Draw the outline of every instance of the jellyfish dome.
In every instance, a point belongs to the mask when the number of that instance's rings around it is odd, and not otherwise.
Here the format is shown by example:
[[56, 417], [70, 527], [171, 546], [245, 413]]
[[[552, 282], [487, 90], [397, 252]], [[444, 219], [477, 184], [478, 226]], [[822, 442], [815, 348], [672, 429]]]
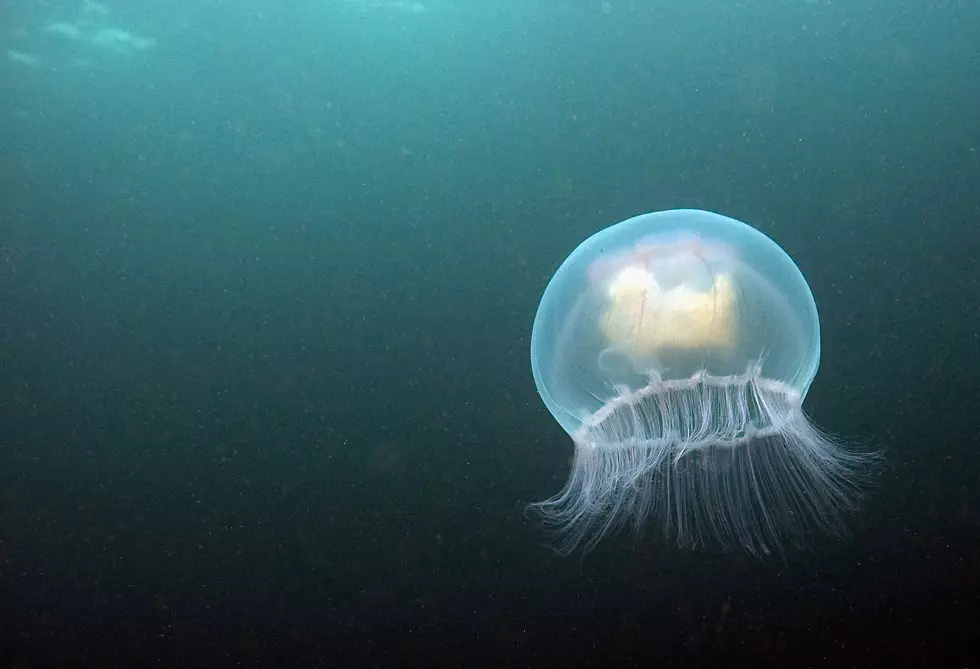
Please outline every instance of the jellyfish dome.
[[575, 443], [572, 473], [560, 494], [533, 506], [555, 532], [560, 553], [591, 546], [624, 523], [639, 529], [649, 519], [656, 521], [665, 538], [684, 548], [710, 547], [744, 551], [761, 557], [782, 554], [787, 547], [808, 545], [816, 536], [844, 534], [846, 517], [856, 506], [876, 456], [844, 447], [819, 430], [801, 407], [821, 360], [819, 319], [813, 296], [798, 267], [778, 245], [758, 230], [728, 217], [699, 210], [674, 210], [641, 215], [609, 227], [586, 240], [562, 263], [545, 290], [533, 324], [531, 358], [534, 381], [545, 405]]

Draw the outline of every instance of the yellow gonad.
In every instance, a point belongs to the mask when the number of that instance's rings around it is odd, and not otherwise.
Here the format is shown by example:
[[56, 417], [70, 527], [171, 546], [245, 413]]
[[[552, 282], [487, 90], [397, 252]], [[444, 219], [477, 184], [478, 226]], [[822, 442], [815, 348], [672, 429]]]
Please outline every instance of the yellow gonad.
[[611, 281], [608, 291], [608, 307], [602, 316], [601, 327], [610, 344], [626, 352], [635, 358], [645, 358], [665, 349], [724, 348], [734, 345], [736, 335], [735, 292], [731, 277], [726, 274], [717, 274], [708, 290], [697, 290], [683, 284], [664, 289], [650, 271], [638, 265], [631, 265], [622, 269]]

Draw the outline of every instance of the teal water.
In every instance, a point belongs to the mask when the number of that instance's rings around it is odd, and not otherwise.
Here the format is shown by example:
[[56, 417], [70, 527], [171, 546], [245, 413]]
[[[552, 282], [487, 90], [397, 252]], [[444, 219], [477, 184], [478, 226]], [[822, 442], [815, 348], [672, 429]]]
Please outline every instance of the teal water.
[[[83, 3], [11, 1], [0, 10], [0, 552], [0, 666], [535, 666], [561, 663], [699, 665], [891, 664], [896, 657], [940, 665], [968, 665], [979, 598], [976, 384], [980, 362], [980, 116], [980, 8], [967, 2], [722, 2], [402, 1]], [[637, 213], [683, 207], [718, 211], [755, 225], [785, 248], [804, 273], [820, 309], [823, 359], [805, 407], [818, 424], [884, 451], [888, 463], [849, 540], [772, 566], [719, 554], [670, 550], [651, 533], [610, 538], [585, 558], [556, 558], [524, 507], [561, 489], [573, 447], [536, 396], [527, 356], [532, 318], [550, 275], [582, 238]]]

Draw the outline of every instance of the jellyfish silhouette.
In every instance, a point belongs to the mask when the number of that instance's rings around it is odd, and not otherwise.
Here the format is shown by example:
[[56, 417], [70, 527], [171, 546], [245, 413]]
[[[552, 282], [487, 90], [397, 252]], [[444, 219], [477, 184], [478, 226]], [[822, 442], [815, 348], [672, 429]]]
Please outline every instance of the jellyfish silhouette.
[[821, 333], [814, 299], [798, 267], [776, 243], [749, 225], [717, 214], [695, 210], [673, 210], [642, 215], [612, 226], [588, 238], [562, 263], [545, 290], [534, 321], [531, 342], [532, 373], [541, 399], [576, 445], [572, 471], [564, 489], [553, 498], [531, 505], [554, 531], [557, 551], [566, 554], [581, 546], [588, 550], [609, 532], [629, 523], [639, 530], [649, 518], [657, 521], [664, 537], [682, 547], [739, 550], [764, 558], [783, 554], [790, 547], [810, 546], [817, 537], [846, 535], [848, 516], [857, 508], [878, 457], [837, 442], [811, 423], [801, 406], [819, 366]]

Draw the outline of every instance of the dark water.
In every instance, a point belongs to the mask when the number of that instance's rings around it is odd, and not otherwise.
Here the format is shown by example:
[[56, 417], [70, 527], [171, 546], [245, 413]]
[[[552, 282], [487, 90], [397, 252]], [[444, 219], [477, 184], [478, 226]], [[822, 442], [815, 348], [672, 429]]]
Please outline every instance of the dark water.
[[[433, 666], [972, 666], [980, 604], [980, 416], [977, 412], [980, 341], [980, 8], [971, 2], [703, 2], [182, 2], [103, 5], [14, 0], [0, 11], [0, 170], [0, 667]], [[802, 267], [822, 315], [824, 360], [806, 406], [819, 425], [884, 450], [888, 464], [849, 541], [775, 565], [666, 548], [652, 536], [611, 538], [586, 557], [557, 558], [523, 508], [561, 489], [573, 447], [534, 393], [528, 358], [530, 323], [549, 275], [582, 238], [639, 212], [677, 207], [707, 208], [752, 223], [777, 240]]]

